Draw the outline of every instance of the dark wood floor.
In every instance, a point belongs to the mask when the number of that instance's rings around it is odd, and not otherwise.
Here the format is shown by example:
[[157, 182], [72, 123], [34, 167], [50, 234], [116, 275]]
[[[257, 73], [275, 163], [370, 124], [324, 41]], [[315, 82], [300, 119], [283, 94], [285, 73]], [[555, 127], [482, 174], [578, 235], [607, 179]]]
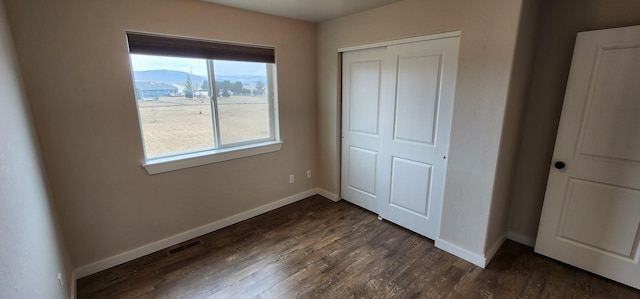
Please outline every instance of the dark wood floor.
[[434, 247], [432, 241], [385, 221], [378, 221], [376, 215], [343, 201], [336, 203], [319, 196], [315, 196], [198, 238], [200, 244], [171, 255], [168, 250], [186, 247], [173, 247], [78, 280], [77, 298], [275, 298], [555, 298], [640, 298], [639, 291], [533, 253], [531, 248], [509, 241], [504, 244], [486, 269], [482, 269]]

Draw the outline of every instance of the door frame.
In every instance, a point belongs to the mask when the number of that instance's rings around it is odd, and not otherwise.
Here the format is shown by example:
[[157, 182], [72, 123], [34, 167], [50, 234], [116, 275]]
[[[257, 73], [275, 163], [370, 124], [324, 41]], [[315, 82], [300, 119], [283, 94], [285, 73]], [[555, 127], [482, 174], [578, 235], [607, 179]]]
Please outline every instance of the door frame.
[[[351, 51], [362, 50], [384, 47], [395, 45], [417, 42], [434, 40], [439, 39], [454, 37], [461, 37], [461, 31], [452, 31], [448, 32], [434, 34], [414, 37], [395, 40], [386, 41], [366, 44], [353, 46], [344, 47], [338, 48], [338, 53], [342, 54], [342, 53]], [[340, 63], [342, 63], [342, 59], [340, 59]], [[341, 70], [340, 72], [340, 78], [341, 76]]]

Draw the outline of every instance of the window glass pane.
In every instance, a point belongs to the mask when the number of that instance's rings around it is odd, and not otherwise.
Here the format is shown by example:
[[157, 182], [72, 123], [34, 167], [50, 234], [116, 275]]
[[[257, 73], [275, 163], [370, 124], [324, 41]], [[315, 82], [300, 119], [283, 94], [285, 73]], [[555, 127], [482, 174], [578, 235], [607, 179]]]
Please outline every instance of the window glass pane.
[[265, 63], [242, 62], [232, 61], [221, 61], [215, 60], [214, 65], [217, 96], [217, 104], [220, 139], [222, 144], [240, 143], [255, 140], [271, 138], [270, 126], [269, 95], [267, 74], [269, 65]]
[[149, 158], [210, 149], [214, 148], [214, 137], [212, 122], [212, 112], [208, 89], [209, 83], [206, 60], [186, 58], [131, 54], [131, 62], [135, 84], [137, 103], [145, 147], [146, 158]]

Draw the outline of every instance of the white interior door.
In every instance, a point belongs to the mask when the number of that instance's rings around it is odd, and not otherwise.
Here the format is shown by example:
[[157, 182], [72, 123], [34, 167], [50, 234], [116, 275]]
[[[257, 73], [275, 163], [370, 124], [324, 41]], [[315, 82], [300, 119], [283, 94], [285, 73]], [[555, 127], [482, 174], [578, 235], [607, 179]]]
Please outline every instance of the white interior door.
[[343, 73], [342, 138], [341, 197], [366, 209], [377, 212], [378, 199], [380, 192], [380, 154], [381, 142], [380, 109], [381, 99], [380, 92], [382, 81], [382, 69], [385, 52], [385, 48], [377, 48], [343, 53]]
[[379, 214], [388, 220], [433, 239], [438, 238], [451, 124], [457, 65], [459, 36], [386, 46], [378, 48], [343, 53], [343, 126], [341, 194], [342, 198]]
[[554, 164], [551, 168], [535, 250], [539, 253], [634, 287], [640, 288], [640, 191], [640, 26], [578, 33], [554, 154]]
[[452, 115], [457, 65], [459, 38], [449, 38], [398, 45], [388, 47], [386, 61], [391, 72], [384, 72], [391, 77], [384, 81], [383, 124], [383, 130], [381, 178], [385, 185], [385, 197], [381, 200], [379, 213], [383, 218], [433, 239], [438, 237], [439, 233]]

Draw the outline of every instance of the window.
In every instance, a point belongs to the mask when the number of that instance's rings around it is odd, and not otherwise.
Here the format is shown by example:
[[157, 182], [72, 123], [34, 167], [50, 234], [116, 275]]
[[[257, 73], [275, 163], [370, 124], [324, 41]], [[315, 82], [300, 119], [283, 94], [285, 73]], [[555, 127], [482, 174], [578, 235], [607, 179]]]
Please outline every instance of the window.
[[273, 48], [169, 37], [127, 32], [135, 94], [146, 161], [144, 165], [150, 174], [168, 171], [279, 150], [281, 145], [278, 129], [275, 82], [275, 52]]

